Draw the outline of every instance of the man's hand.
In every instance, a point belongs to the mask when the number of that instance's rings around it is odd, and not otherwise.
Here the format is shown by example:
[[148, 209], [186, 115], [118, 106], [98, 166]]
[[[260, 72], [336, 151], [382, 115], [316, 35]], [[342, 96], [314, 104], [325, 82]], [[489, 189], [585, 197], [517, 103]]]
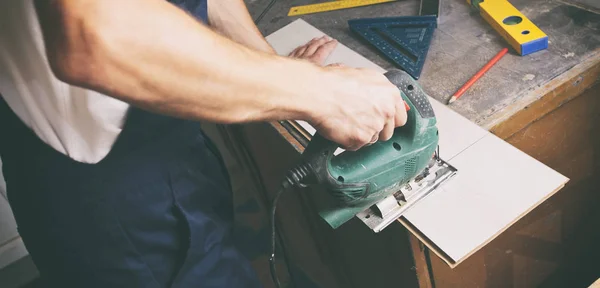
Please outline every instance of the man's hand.
[[[406, 123], [406, 108], [397, 88], [382, 74], [371, 70], [348, 68], [341, 64], [336, 63], [325, 66], [325, 73], [331, 76], [326, 82], [321, 84], [321, 92], [328, 93], [319, 97], [323, 99], [328, 99], [329, 103], [318, 102], [314, 110], [320, 112], [311, 124], [325, 137], [343, 146], [348, 150], [356, 150], [378, 140], [386, 141], [390, 139], [395, 128]], [[337, 46], [337, 41], [326, 36], [315, 38], [291, 52], [288, 57], [304, 59], [321, 66]]]
[[357, 69], [337, 66], [338, 67], [326, 67], [327, 76], [326, 80], [328, 84], [323, 87], [323, 93], [319, 96], [325, 101], [315, 105], [316, 113], [312, 121], [309, 121], [323, 136], [341, 145], [348, 150], [353, 151], [378, 140], [387, 141], [392, 137], [394, 128], [405, 125], [407, 118], [406, 107], [398, 88], [394, 85], [381, 73], [366, 69]]
[[338, 42], [334, 39], [332, 39], [326, 36], [318, 37], [313, 39], [306, 44], [297, 48], [288, 55], [293, 58], [305, 59], [313, 63], [321, 66], [337, 46]]

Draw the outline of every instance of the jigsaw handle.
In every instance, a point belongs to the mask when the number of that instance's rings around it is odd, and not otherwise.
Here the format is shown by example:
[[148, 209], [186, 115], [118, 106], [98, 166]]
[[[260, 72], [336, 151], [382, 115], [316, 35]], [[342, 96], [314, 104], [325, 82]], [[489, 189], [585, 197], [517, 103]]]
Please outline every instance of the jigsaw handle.
[[387, 72], [386, 71], [385, 75], [391, 83], [395, 85], [402, 91], [403, 97], [408, 98], [411, 108], [408, 117], [415, 116], [418, 115], [411, 115], [412, 108], [415, 108], [419, 113], [419, 118], [434, 118], [435, 116], [433, 109], [430, 102], [425, 93], [420, 87], [416, 87], [416, 83], [412, 77], [405, 72], [400, 70], [391, 70]]
[[[352, 191], [360, 191], [356, 197], [360, 198], [369, 193], [368, 183], [360, 182], [344, 182], [343, 178], [331, 176], [331, 164], [334, 153], [341, 145], [327, 139], [318, 133], [315, 133], [303, 154], [304, 159], [311, 167], [314, 176], [312, 181], [326, 186], [330, 189], [340, 191], [345, 191], [348, 193], [339, 193], [346, 196], [353, 195]], [[403, 127], [398, 127], [394, 133], [401, 131], [402, 137], [409, 138], [415, 137], [421, 127], [418, 123], [426, 118], [434, 118], [435, 116], [432, 108], [427, 96], [417, 85], [413, 78], [405, 72], [400, 70], [391, 70], [385, 73], [389, 81], [399, 88], [402, 92], [403, 99], [411, 108], [407, 111], [408, 123]], [[370, 148], [378, 144], [374, 144], [371, 146], [367, 146], [353, 153], [358, 154], [363, 153], [367, 150], [377, 148]]]

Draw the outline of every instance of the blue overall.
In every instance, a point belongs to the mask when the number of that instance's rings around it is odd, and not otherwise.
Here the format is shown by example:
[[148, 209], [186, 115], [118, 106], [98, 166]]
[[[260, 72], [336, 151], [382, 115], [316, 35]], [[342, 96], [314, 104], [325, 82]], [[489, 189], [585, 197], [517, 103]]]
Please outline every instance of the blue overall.
[[[154, 114], [133, 107], [129, 112], [123, 130], [109, 154], [98, 164], [86, 164], [74, 161], [44, 143], [20, 121], [0, 96], [0, 155], [7, 184], [8, 197], [22, 238], [41, 275], [41, 280], [49, 287], [107, 288], [112, 287], [143, 288], [166, 287], [253, 287], [261, 287], [252, 267], [234, 246], [231, 231], [233, 221], [232, 194], [227, 172], [219, 153], [201, 130], [198, 123]], [[206, 22], [206, 0], [175, 3]]]

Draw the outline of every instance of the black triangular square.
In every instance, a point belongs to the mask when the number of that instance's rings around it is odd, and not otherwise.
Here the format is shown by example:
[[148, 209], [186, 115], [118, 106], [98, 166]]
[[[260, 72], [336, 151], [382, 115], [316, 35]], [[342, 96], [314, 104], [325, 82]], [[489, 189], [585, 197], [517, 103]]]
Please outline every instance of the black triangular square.
[[428, 52], [432, 36], [434, 31], [437, 26], [437, 20], [435, 16], [404, 16], [402, 17], [391, 17], [359, 19], [353, 19], [348, 22], [350, 29], [366, 41], [372, 45], [394, 63], [417, 80], [419, 78]]

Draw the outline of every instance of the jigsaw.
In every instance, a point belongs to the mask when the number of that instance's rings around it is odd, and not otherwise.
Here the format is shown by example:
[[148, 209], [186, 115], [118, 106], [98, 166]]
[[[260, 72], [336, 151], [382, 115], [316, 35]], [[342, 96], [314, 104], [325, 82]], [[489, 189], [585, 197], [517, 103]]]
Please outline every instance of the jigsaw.
[[[389, 81], [398, 87], [404, 100], [409, 106], [407, 122], [404, 126], [396, 128], [392, 137], [387, 141], [380, 141], [355, 151], [344, 151], [336, 155], [335, 151], [339, 149], [339, 145], [325, 138], [317, 133], [313, 136], [302, 155], [302, 163], [289, 171], [273, 203], [271, 217], [275, 217], [276, 202], [283, 191], [290, 187], [298, 187], [317, 186], [323, 188], [311, 195], [322, 219], [335, 229], [355, 217], [359, 219], [377, 234], [399, 218], [419, 201], [428, 196], [457, 173], [456, 169], [441, 158], [439, 152], [439, 135], [435, 114], [427, 96], [418, 83], [408, 74], [401, 70], [389, 70], [385, 75]], [[275, 224], [272, 218], [272, 249], [271, 261], [274, 261]]]

